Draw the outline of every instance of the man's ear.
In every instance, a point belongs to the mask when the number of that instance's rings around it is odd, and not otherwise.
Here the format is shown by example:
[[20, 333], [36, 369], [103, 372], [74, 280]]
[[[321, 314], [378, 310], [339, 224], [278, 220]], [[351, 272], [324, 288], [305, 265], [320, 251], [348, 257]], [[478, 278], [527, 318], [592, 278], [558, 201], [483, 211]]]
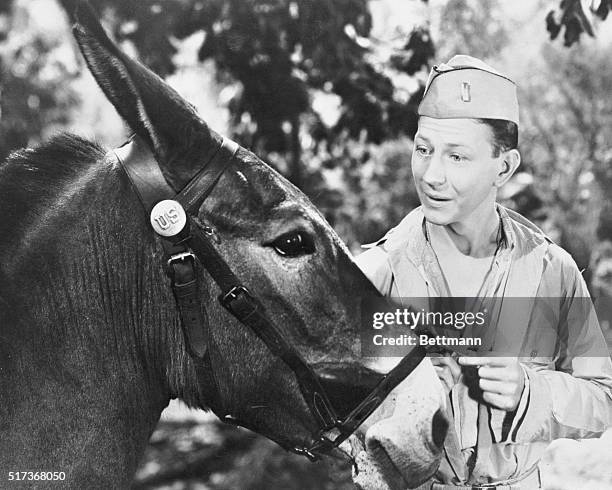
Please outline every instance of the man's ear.
[[504, 185], [509, 180], [519, 167], [521, 162], [521, 157], [520, 152], [516, 149], [512, 149], [501, 153], [499, 163], [499, 171], [496, 177], [494, 184], [498, 188]]

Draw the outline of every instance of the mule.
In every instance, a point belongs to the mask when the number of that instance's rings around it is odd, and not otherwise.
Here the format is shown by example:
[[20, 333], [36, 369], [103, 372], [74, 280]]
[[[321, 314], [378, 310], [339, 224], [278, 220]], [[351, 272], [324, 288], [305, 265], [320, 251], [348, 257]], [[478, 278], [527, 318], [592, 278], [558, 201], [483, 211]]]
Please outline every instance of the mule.
[[[0, 168], [0, 340], [0, 469], [5, 480], [9, 472], [62, 472], [69, 488], [127, 488], [152, 430], [169, 399], [180, 398], [190, 406], [213, 410], [219, 417], [248, 427], [289, 449], [309, 447], [320, 427], [295, 366], [270, 349], [270, 343], [234, 318], [216, 301], [220, 291], [201, 263], [196, 265], [199, 283], [197, 315], [209, 327], [203, 345], [209, 363], [201, 364], [193, 330], [186, 332], [164, 266], [168, 258], [161, 237], [153, 233], [147, 214], [118, 153], [74, 135], [60, 135], [36, 148], [17, 151]], [[205, 200], [197, 205], [190, 222], [209, 237], [211, 248], [253, 294], [284, 340], [327, 385], [332, 404], [344, 415], [366, 396], [380, 376], [365, 367], [358, 350], [358, 327], [364, 319], [363, 300], [379, 295], [355, 265], [347, 249], [306, 196], [245, 148], [237, 148]], [[91, 11], [78, 2], [64, 0], [72, 15], [76, 40], [96, 81], [135, 135], [132, 146], [155, 161], [168, 187], [178, 194], [222, 148], [223, 138], [208, 127], [188, 103], [151, 71], [124, 55], [108, 38]], [[436, 462], [441, 447], [431, 428], [439, 407], [432, 405], [414, 415], [420, 420], [411, 436], [428, 444], [428, 449], [416, 457]], [[406, 477], [417, 481], [426, 477], [421, 469]], [[54, 486], [57, 481], [34, 481], [35, 486]]]

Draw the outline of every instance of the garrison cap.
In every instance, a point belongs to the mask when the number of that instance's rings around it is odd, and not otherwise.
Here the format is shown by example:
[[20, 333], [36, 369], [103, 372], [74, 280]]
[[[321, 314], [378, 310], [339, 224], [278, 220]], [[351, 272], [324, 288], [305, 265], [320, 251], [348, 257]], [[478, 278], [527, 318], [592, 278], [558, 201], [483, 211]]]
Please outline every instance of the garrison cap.
[[477, 58], [465, 55], [457, 55], [444, 64], [434, 66], [430, 73], [426, 86], [424, 95], [418, 109], [418, 115], [442, 119], [449, 118], [477, 118], [509, 120], [519, 125], [519, 116], [517, 92], [515, 83], [507, 77]]

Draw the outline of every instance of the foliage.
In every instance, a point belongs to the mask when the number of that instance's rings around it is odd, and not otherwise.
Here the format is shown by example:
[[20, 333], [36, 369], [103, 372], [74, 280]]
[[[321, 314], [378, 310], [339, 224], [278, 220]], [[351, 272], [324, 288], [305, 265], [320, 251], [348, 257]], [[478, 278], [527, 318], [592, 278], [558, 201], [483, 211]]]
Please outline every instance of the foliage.
[[[392, 80], [368, 56], [368, 38], [372, 20], [365, 0], [312, 0], [301, 2], [290, 0], [212, 0], [206, 2], [195, 0], [160, 2], [152, 0], [137, 2], [104, 0], [97, 3], [98, 8], [110, 8], [116, 18], [115, 31], [118, 38], [133, 41], [145, 63], [162, 75], [173, 73], [172, 57], [176, 50], [167, 35], [182, 39], [201, 30], [206, 34], [198, 53], [199, 60], [213, 59], [225, 84], [236, 84], [235, 95], [230, 105], [237, 140], [261, 154], [279, 153], [289, 160], [287, 174], [294, 183], [304, 187], [300, 136], [301, 126], [306, 120], [311, 125], [306, 129], [312, 139], [331, 142], [345, 132], [352, 138], [359, 138], [364, 131], [367, 140], [377, 143], [400, 134], [409, 134], [416, 129], [415, 100], [407, 111], [406, 102], [396, 101]], [[330, 128], [311, 107], [312, 98], [318, 93], [333, 94], [341, 100], [337, 121]], [[431, 45], [416, 45], [421, 39], [416, 33], [406, 44], [415, 48], [409, 62], [394, 67], [409, 73], [419, 70], [431, 55]]]
[[[352, 173], [353, 179], [347, 179], [347, 195], [351, 196], [344, 202], [340, 211], [344, 216], [337, 226], [339, 232], [351, 243], [370, 243], [380, 238], [391, 226], [395, 226], [408, 212], [420, 204], [412, 178], [410, 162], [412, 151], [412, 142], [406, 138], [388, 142], [376, 147], [369, 148], [368, 154], [363, 156], [368, 160]], [[358, 219], [349, 219], [356, 212]], [[356, 152], [358, 148], [353, 148], [352, 153]]]
[[612, 0], [594, 0], [589, 10], [585, 11], [582, 0], [561, 0], [558, 10], [551, 10], [546, 17], [546, 27], [552, 40], [556, 39], [564, 27], [564, 45], [568, 47], [580, 40], [581, 35], [585, 32], [592, 37], [594, 36], [593, 17], [605, 20], [612, 9]]
[[[484, 0], [455, 0], [445, 3], [440, 14], [440, 33], [445, 33], [438, 38], [436, 44], [436, 50], [439, 55], [443, 54], [441, 59], [445, 59], [452, 54], [461, 53], [466, 53], [481, 59], [488, 59], [496, 57], [509, 42], [509, 35], [506, 25], [504, 14], [498, 1]], [[460, 30], [455, 26], [461, 26]]]
[[612, 238], [612, 225], [607, 210], [612, 209], [610, 190], [612, 183], [612, 154], [609, 148], [609, 135], [612, 128], [612, 102], [609, 97], [609, 81], [612, 77], [612, 49], [596, 50], [589, 46], [577, 45], [568, 50], [545, 46], [537, 73], [522, 89], [523, 111], [523, 139], [522, 150], [526, 161], [534, 176], [538, 194], [545, 203], [549, 218], [561, 232], [560, 241], [572, 254], [582, 267], [588, 266], [591, 247], [597, 239]]
[[418, 199], [411, 175], [410, 158], [412, 151], [412, 143], [407, 137], [376, 145], [350, 139], [346, 135], [330, 149], [312, 148], [305, 150], [305, 159], [308, 163], [307, 169], [320, 169], [320, 172], [309, 170], [309, 188], [313, 189], [313, 200], [339, 234], [355, 251], [358, 244], [373, 242], [379, 238], [392, 226], [396, 224], [411, 210], [420, 204]]
[[134, 490], [169, 488], [206, 488], [212, 490], [250, 489], [255, 490], [280, 489], [287, 490], [347, 490], [354, 489], [351, 479], [351, 471], [348, 461], [337, 464], [332, 468], [323, 462], [313, 463], [303, 457], [287, 452], [275, 443], [249, 431], [224, 424], [210, 416], [206, 420], [203, 416], [196, 420], [182, 419], [175, 416], [172, 420], [161, 420], [152, 436], [132, 486]]
[[73, 76], [63, 59], [63, 54], [59, 48], [62, 40], [50, 32], [42, 33], [30, 22], [28, 10], [18, 3], [11, 15], [10, 3], [5, 3], [0, 10], [0, 161], [4, 159], [11, 151], [40, 140], [43, 131], [51, 126], [65, 124], [69, 116], [69, 111], [75, 102], [74, 94], [67, 83]]

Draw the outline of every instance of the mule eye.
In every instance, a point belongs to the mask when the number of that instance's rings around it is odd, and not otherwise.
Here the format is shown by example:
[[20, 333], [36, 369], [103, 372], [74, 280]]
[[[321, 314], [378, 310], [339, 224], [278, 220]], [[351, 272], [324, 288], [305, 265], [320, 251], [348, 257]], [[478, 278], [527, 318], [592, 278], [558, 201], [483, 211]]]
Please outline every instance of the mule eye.
[[314, 244], [312, 238], [304, 232], [299, 231], [284, 234], [272, 242], [272, 246], [279, 255], [289, 257], [296, 257], [301, 255], [312, 254], [315, 250]]

